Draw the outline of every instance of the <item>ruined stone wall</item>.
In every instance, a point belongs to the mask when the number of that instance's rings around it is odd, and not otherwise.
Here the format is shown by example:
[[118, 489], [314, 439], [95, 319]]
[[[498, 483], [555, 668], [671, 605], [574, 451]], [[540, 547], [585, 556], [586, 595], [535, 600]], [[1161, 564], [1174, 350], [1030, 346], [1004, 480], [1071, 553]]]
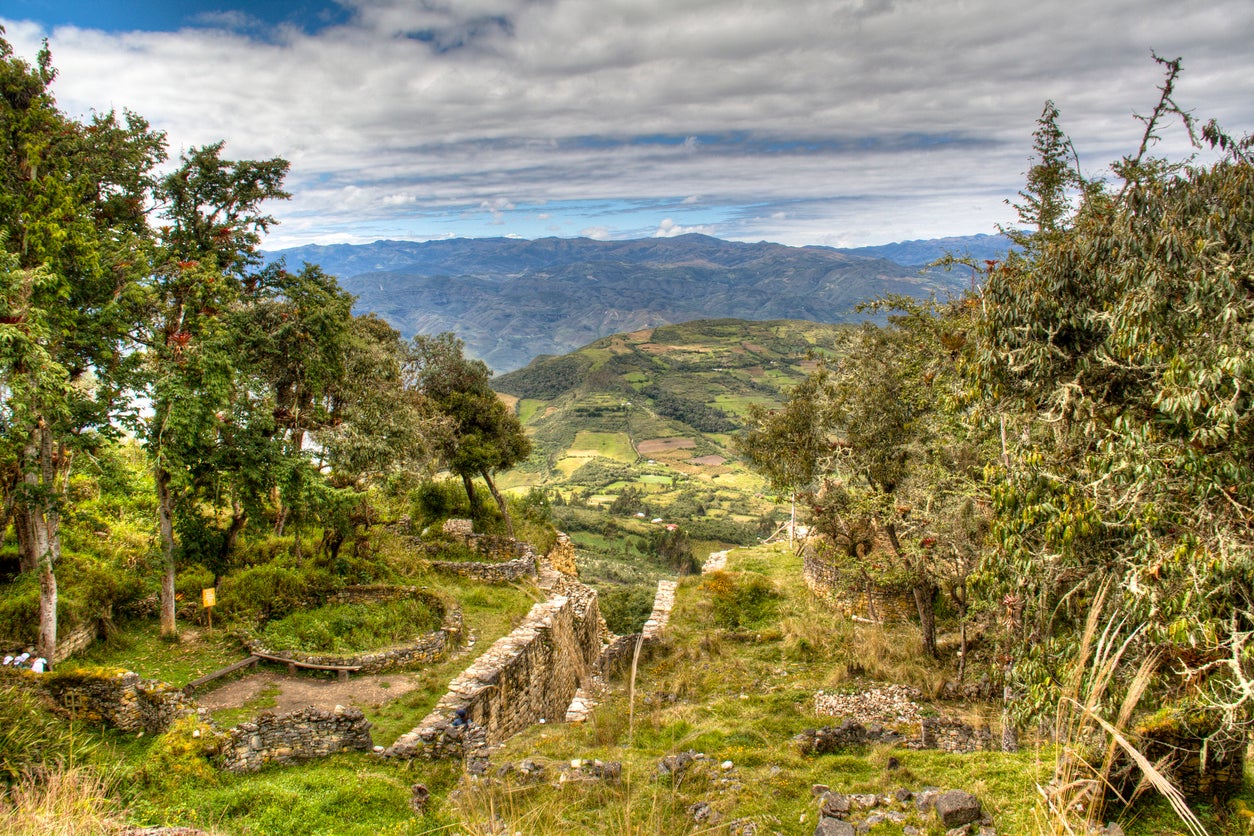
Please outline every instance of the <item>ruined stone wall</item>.
[[568, 577], [577, 577], [576, 551], [573, 543], [565, 533], [559, 532], [555, 543], [546, 556], [547, 560], [554, 570]]
[[534, 553], [529, 547], [523, 556], [499, 563], [466, 561], [431, 561], [430, 565], [435, 570], [468, 578], [486, 583], [513, 583], [525, 577], [535, 576], [537, 572], [537, 561]]
[[272, 763], [294, 763], [346, 751], [369, 751], [373, 745], [370, 733], [370, 725], [359, 708], [338, 706], [332, 711], [323, 711], [311, 707], [280, 715], [267, 712], [226, 732], [218, 756], [219, 766], [227, 772], [252, 772]]
[[388, 757], [433, 759], [465, 756], [466, 728], [452, 725], [457, 712], [461, 709], [485, 744], [493, 745], [542, 720], [559, 721], [581, 683], [588, 677], [601, 649], [599, 631], [600, 615], [595, 592], [589, 589], [586, 594], [575, 596], [558, 595], [534, 606], [519, 627], [498, 641], [450, 685], [450, 690], [418, 727], [401, 737], [383, 753]]
[[365, 585], [346, 588], [329, 597], [329, 603], [365, 603], [422, 597], [443, 613], [441, 626], [438, 630], [416, 637], [413, 641], [389, 648], [348, 654], [310, 653], [299, 651], [271, 651], [255, 638], [246, 642], [249, 652], [275, 656], [309, 664], [360, 667], [362, 673], [371, 673], [432, 663], [445, 657], [450, 650], [460, 645], [463, 634], [463, 616], [460, 606], [428, 590], [418, 587]]
[[890, 623], [908, 621], [915, 617], [916, 609], [911, 593], [865, 584], [858, 588], [847, 572], [837, 567], [817, 554], [811, 549], [807, 549], [803, 557], [803, 579], [812, 593], [831, 604], [847, 617], [856, 617], [883, 623]]
[[619, 679], [629, 672], [637, 644], [641, 646], [641, 660], [647, 659], [661, 640], [672, 610], [677, 585], [675, 581], [661, 580], [656, 591], [653, 609], [641, 632], [614, 638], [602, 652], [597, 662], [597, 672], [605, 680]]
[[138, 674], [128, 671], [101, 670], [97, 671], [54, 672], [34, 675], [31, 681], [48, 694], [61, 711], [73, 718], [110, 725], [123, 731], [161, 734], [177, 717], [196, 713], [197, 704], [184, 695], [181, 689], [159, 681], [141, 679]]

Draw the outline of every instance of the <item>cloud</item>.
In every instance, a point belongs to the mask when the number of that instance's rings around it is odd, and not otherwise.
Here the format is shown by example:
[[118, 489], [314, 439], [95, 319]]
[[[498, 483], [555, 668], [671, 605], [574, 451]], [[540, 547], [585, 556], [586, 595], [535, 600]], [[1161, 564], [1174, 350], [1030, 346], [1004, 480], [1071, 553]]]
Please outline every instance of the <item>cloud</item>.
[[652, 237], [673, 237], [686, 234], [691, 234], [696, 233], [710, 235], [714, 234], [714, 227], [707, 225], [685, 226], [678, 225], [670, 218], [665, 218], [658, 226]]
[[[427, 236], [479, 222], [486, 235], [514, 208], [544, 207], [556, 226], [618, 234], [628, 228], [648, 234], [665, 211], [677, 228], [717, 226], [719, 235], [800, 243], [839, 239], [866, 243], [982, 231], [1010, 219], [1004, 200], [1015, 195], [1029, 162], [1032, 129], [1046, 99], [1054, 99], [1091, 175], [1136, 146], [1141, 129], [1130, 114], [1151, 109], [1160, 77], [1149, 50], [1185, 60], [1176, 100], [1238, 133], [1254, 128], [1253, 4], [1240, 0], [1185, 5], [1168, 0], [1036, 3], [1025, 0], [977, 0], [960, 4], [873, 0], [796, 0], [587, 2], [583, 0], [347, 0], [349, 19], [311, 33], [293, 28], [264, 33], [238, 27], [118, 33], [4, 22], [19, 55], [33, 56], [47, 33], [59, 75], [57, 101], [71, 114], [127, 106], [168, 132], [173, 151], [226, 138], [228, 154], [238, 157], [284, 156], [292, 161], [291, 202], [274, 208], [284, 244], [396, 229]], [[1175, 128], [1164, 131], [1164, 150], [1181, 151], [1188, 140]], [[674, 208], [698, 203], [709, 218], [680, 217]], [[603, 213], [620, 209], [631, 216], [610, 221]]]

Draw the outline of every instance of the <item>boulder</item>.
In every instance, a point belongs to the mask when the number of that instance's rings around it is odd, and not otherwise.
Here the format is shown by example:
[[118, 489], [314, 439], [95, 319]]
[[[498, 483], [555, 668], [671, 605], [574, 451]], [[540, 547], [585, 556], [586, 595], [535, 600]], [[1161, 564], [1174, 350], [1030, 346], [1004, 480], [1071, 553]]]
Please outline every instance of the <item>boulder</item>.
[[981, 816], [981, 804], [978, 798], [964, 791], [958, 790], [950, 790], [937, 795], [934, 804], [934, 810], [937, 818], [946, 829], [958, 828], [979, 820]]

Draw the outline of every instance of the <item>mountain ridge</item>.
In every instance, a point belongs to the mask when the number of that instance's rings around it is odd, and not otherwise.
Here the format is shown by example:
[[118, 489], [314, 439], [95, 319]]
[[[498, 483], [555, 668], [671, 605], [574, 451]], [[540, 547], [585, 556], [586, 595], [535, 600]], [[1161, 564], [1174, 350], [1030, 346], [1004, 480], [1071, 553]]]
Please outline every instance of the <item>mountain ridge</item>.
[[[309, 245], [266, 254], [269, 260], [285, 259], [292, 268], [303, 262], [318, 263], [358, 299], [356, 310], [375, 312], [407, 336], [453, 331], [466, 342], [468, 354], [503, 372], [521, 368], [539, 354], [562, 355], [614, 333], [699, 319], [731, 318], [753, 320], [796, 319], [830, 323], [862, 321], [857, 304], [887, 294], [943, 297], [964, 290], [969, 277], [900, 264], [884, 256], [897, 252], [889, 245], [868, 252], [817, 246], [795, 247], [767, 242], [733, 242], [691, 233], [677, 237], [606, 241], [578, 238], [510, 239], [451, 239], [423, 242], [381, 241], [365, 245]], [[906, 242], [901, 253], [917, 259], [928, 252], [927, 242]], [[948, 251], [962, 253], [963, 242], [987, 245], [987, 235], [964, 239], [940, 239], [953, 245]]]

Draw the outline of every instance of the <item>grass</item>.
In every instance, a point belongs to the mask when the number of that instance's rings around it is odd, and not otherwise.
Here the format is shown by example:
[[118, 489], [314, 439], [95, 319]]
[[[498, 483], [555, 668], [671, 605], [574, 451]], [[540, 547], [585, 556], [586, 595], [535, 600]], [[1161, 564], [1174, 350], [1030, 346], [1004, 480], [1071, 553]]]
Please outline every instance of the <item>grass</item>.
[[410, 641], [439, 627], [441, 614], [424, 599], [401, 599], [394, 601], [365, 604], [338, 604], [295, 612], [279, 620], [269, 622], [261, 629], [260, 638], [270, 650], [288, 650], [343, 653], [379, 649]]
[[630, 464], [636, 461], [637, 455], [626, 433], [581, 431], [576, 434], [575, 439], [567, 453], [571, 457], [591, 457], [598, 456]]
[[82, 654], [63, 663], [59, 668], [65, 670], [97, 666], [129, 669], [144, 677], [180, 685], [240, 660], [246, 655], [241, 645], [228, 631], [217, 629], [210, 631], [202, 627], [181, 626], [178, 640], [166, 640], [161, 637], [156, 623], [144, 621], [126, 625], [105, 642], [94, 645]]

